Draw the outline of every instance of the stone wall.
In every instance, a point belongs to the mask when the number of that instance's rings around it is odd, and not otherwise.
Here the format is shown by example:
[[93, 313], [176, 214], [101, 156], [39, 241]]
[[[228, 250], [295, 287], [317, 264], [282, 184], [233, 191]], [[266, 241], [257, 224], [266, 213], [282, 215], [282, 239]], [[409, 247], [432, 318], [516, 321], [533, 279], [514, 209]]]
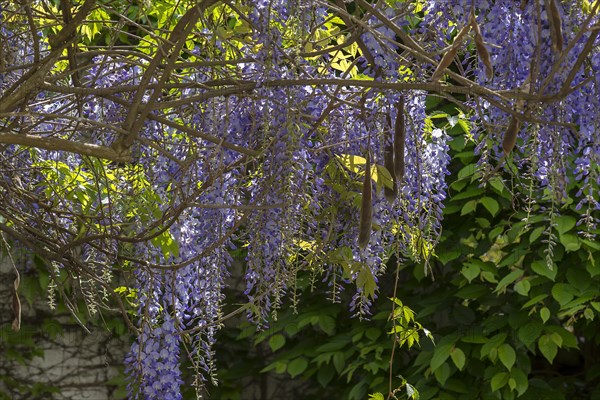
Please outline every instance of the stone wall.
[[88, 324], [89, 334], [73, 320], [69, 312], [60, 307], [55, 311], [50, 310], [41, 285], [34, 294], [34, 301], [30, 305], [24, 291], [33, 290], [26, 285], [35, 281], [36, 270], [19, 267], [22, 279], [20, 294], [22, 309], [22, 324], [19, 332], [12, 332], [11, 325], [13, 320], [12, 303], [12, 285], [15, 278], [15, 273], [11, 261], [5, 256], [0, 259], [0, 399], [79, 399], [98, 400], [123, 398], [122, 363], [124, 355], [128, 347], [127, 336], [116, 337], [107, 326], [102, 326], [102, 318], [98, 324]]

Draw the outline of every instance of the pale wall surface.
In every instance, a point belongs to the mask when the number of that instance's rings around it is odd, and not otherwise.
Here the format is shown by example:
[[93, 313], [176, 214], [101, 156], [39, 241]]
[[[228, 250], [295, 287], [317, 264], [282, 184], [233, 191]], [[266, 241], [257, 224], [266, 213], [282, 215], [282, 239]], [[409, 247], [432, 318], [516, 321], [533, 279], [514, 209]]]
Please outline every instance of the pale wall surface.
[[[0, 261], [0, 399], [72, 399], [101, 400], [118, 398], [113, 385], [108, 384], [109, 380], [120, 374], [118, 367], [122, 366], [122, 361], [128, 346], [125, 340], [113, 337], [107, 329], [91, 327], [89, 335], [65, 313], [60, 314], [50, 310], [44, 298], [37, 299], [31, 308], [23, 295], [20, 296], [23, 314], [22, 327], [17, 337], [12, 332], [10, 326], [13, 320], [12, 303], [12, 286], [15, 276], [15, 272], [9, 260], [4, 256]], [[31, 385], [38, 383], [58, 387], [61, 393], [49, 395], [26, 393], [19, 393], [9, 388], [5, 381], [8, 377], [19, 383]], [[53, 337], [40, 328], [44, 320], [50, 319], [63, 326], [63, 333]], [[36, 347], [43, 351], [43, 356], [28, 358], [26, 353], [31, 351], [32, 346], [26, 342], [31, 337]], [[25, 363], [20, 363], [15, 358], [15, 352], [25, 355]], [[21, 270], [22, 275], [27, 274]]]

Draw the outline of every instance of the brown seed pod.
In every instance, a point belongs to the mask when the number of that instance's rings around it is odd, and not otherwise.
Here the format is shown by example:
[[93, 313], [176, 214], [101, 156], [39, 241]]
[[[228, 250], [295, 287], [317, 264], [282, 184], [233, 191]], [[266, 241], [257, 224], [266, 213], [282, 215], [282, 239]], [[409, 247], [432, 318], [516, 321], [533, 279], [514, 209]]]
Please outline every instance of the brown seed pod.
[[389, 203], [393, 203], [397, 196], [397, 186], [395, 174], [394, 159], [394, 147], [393, 138], [391, 132], [392, 127], [391, 120], [389, 112], [386, 117], [387, 126], [384, 135], [384, 166], [389, 172], [392, 178], [392, 188], [384, 185], [384, 194]]
[[517, 118], [512, 115], [509, 124], [505, 132], [503, 141], [502, 146], [505, 154], [508, 155], [513, 149], [516, 143], [517, 137], [519, 131], [521, 126], [521, 121]]
[[432, 81], [437, 81], [442, 76], [444, 71], [452, 62], [458, 51], [458, 50], [464, 39], [464, 38], [471, 28], [470, 25], [467, 25], [461, 29], [455, 38], [453, 43], [450, 49], [445, 53], [433, 74], [432, 75]]
[[13, 284], [14, 289], [13, 293], [12, 302], [12, 306], [14, 317], [11, 327], [13, 331], [17, 332], [20, 330], [21, 322], [21, 305], [18, 293], [18, 289], [20, 284], [20, 277], [18, 274]]
[[468, 33], [472, 27], [468, 24], [462, 28], [459, 32], [455, 38], [453, 42], [453, 47], [457, 47], [461, 45], [464, 38]]
[[475, 35], [477, 35], [481, 36], [481, 31], [479, 26], [477, 22], [476, 21], [476, 17], [474, 13], [472, 11], [469, 18], [469, 19], [470, 26], [472, 27], [475, 33]]
[[552, 47], [554, 51], [558, 53], [562, 52], [563, 46], [562, 23], [561, 17], [559, 11], [555, 2], [555, 0], [545, 0], [546, 10], [547, 11], [550, 25], [550, 30], [552, 42]]
[[474, 14], [471, 14], [470, 21], [472, 27], [475, 32], [475, 43], [477, 52], [486, 69], [486, 76], [488, 80], [493, 79], [494, 71], [490, 55], [486, 47], [482, 37], [480, 28], [477, 22]]
[[397, 113], [394, 130], [394, 169], [393, 174], [396, 180], [398, 186], [402, 183], [405, 172], [405, 158], [404, 160], [406, 130], [404, 110], [405, 108], [404, 97], [401, 97], [397, 104]]
[[361, 250], [364, 250], [368, 245], [370, 238], [372, 226], [372, 195], [371, 172], [370, 154], [367, 151], [365, 170], [365, 174], [363, 183], [362, 194], [361, 210], [358, 241], [358, 245]]
[[458, 46], [456, 47], [452, 47], [445, 53], [433, 74], [432, 75], [432, 81], [438, 81], [443, 74], [444, 70], [449, 67], [452, 62], [458, 51]]
[[494, 71], [490, 55], [484, 43], [483, 39], [481, 35], [475, 35], [475, 42], [477, 51], [479, 56], [485, 67], [486, 71], [486, 76], [488, 80], [492, 79], [494, 75]]

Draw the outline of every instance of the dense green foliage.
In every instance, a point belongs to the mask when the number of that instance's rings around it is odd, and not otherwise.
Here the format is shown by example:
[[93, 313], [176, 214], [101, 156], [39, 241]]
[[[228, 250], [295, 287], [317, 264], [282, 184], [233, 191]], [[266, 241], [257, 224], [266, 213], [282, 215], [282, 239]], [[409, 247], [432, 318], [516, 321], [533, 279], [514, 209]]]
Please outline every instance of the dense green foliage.
[[[400, 388], [397, 398], [408, 398], [404, 379], [419, 390], [420, 399], [600, 399], [600, 367], [596, 362], [600, 349], [598, 318], [600, 310], [600, 245], [595, 241], [578, 236], [576, 222], [580, 215], [569, 198], [558, 210], [549, 198], [546, 203], [531, 204], [527, 198], [516, 196], [529, 182], [515, 172], [494, 178], [482, 185], [471, 143], [460, 125], [452, 127], [452, 196], [446, 203], [442, 240], [431, 263], [432, 275], [424, 276], [424, 265], [408, 260], [401, 261], [397, 296], [416, 313], [416, 320], [433, 333], [435, 345], [426, 338], [410, 350], [405, 346], [396, 350], [389, 370], [392, 344], [390, 315], [396, 260], [390, 260], [388, 273], [380, 280], [381, 290], [372, 321], [348, 320], [345, 305], [323, 303], [323, 293], [314, 293], [307, 281], [303, 288], [297, 313], [290, 309], [282, 313], [269, 330], [252, 335], [253, 327], [242, 323], [237, 336], [229, 329], [223, 332], [220, 354], [223, 386], [213, 390], [216, 398], [247, 399], [249, 382], [272, 379], [285, 381], [277, 396], [297, 399], [326, 398], [362, 399], [376, 391], [387, 393], [390, 375], [393, 379], [392, 388]], [[573, 194], [579, 189], [572, 184], [568, 193]], [[435, 121], [447, 125], [445, 116]]]

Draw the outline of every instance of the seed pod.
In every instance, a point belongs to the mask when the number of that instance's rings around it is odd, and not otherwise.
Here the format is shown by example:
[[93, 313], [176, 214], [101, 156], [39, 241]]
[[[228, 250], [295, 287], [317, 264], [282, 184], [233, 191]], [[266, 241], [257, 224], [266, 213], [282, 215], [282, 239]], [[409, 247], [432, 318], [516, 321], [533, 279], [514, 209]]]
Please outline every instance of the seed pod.
[[395, 174], [394, 157], [394, 149], [393, 138], [391, 132], [392, 127], [391, 120], [389, 113], [387, 113], [386, 120], [387, 124], [386, 129], [384, 133], [384, 166], [389, 172], [392, 178], [392, 188], [384, 185], [384, 194], [389, 203], [393, 203], [397, 196], [397, 186]]
[[561, 17], [556, 4], [554, 0], [545, 0], [546, 9], [548, 16], [549, 20], [551, 37], [552, 41], [552, 46], [553, 50], [557, 53], [562, 52], [563, 46], [562, 26], [562, 22]]
[[488, 80], [492, 79], [494, 75], [494, 71], [490, 55], [483, 41], [482, 36], [476, 34], [475, 39], [476, 48], [479, 56], [485, 67], [486, 71], [486, 76]]
[[449, 67], [452, 62], [458, 51], [459, 46], [453, 46], [445, 53], [433, 74], [432, 75], [432, 81], [438, 81], [443, 74], [444, 70]]
[[361, 250], [364, 250], [368, 245], [370, 238], [372, 226], [372, 195], [371, 172], [370, 154], [367, 151], [365, 173], [363, 184], [362, 193], [361, 211], [358, 241], [358, 245]]
[[394, 171], [393, 173], [399, 186], [403, 180], [405, 173], [405, 157], [404, 159], [406, 129], [404, 111], [405, 106], [404, 101], [404, 97], [401, 97], [397, 104], [397, 115], [394, 130]]
[[459, 32], [456, 36], [452, 45], [450, 49], [445, 53], [437, 67], [432, 76], [432, 81], [437, 81], [442, 75], [444, 71], [452, 62], [458, 51], [458, 50], [464, 39], [464, 38], [471, 28], [470, 25], [465, 25]]
[[508, 155], [513, 149], [516, 143], [517, 137], [519, 131], [521, 126], [521, 121], [517, 118], [512, 115], [509, 124], [505, 133], [502, 146], [505, 154]]
[[453, 47], [459, 47], [462, 43], [464, 39], [464, 38], [468, 33], [472, 27], [468, 24], [462, 28], [459, 32], [455, 38], [453, 42]]
[[18, 274], [13, 284], [14, 289], [13, 293], [12, 302], [12, 306], [14, 317], [11, 327], [13, 331], [17, 332], [20, 330], [21, 322], [21, 305], [18, 293], [18, 290], [20, 282], [20, 277]]
[[471, 25], [475, 32], [475, 43], [477, 52], [486, 69], [486, 76], [489, 81], [493, 78], [494, 72], [492, 63], [490, 55], [486, 47], [481, 34], [480, 28], [477, 22], [474, 14], [471, 14]]

